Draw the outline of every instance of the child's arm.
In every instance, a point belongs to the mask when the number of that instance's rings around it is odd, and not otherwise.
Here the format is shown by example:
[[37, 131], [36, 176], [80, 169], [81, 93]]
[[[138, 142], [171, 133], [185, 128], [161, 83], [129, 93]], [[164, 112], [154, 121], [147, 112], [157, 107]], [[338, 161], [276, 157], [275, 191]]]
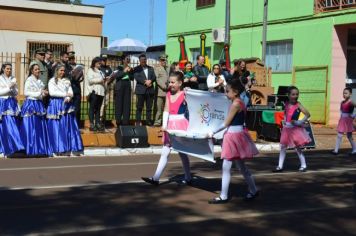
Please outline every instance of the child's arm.
[[240, 103], [233, 103], [231, 107], [228, 115], [224, 122], [214, 130], [209, 133], [208, 136], [211, 137], [215, 134], [219, 132], [224, 129], [230, 125], [233, 119], [237, 112], [239, 112], [241, 109]]
[[291, 122], [296, 125], [301, 125], [305, 123], [310, 117], [310, 115], [309, 111], [305, 108], [299, 103], [299, 106], [298, 104], [300, 111], [304, 114], [304, 118], [300, 120], [295, 121]]
[[162, 117], [162, 131], [166, 131], [167, 130], [169, 115], [169, 105], [168, 96], [166, 96], [166, 103], [165, 101], [164, 111]]

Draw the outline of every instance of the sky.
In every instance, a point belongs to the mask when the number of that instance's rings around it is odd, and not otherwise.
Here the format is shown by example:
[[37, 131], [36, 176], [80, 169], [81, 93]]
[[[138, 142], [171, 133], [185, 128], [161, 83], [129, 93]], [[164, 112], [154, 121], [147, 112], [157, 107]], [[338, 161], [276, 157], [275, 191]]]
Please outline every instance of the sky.
[[[149, 43], [149, 6], [150, 0], [82, 0], [83, 4], [101, 5], [105, 6], [103, 21], [103, 35], [108, 37], [109, 43], [115, 40], [127, 37], [137, 39], [148, 45]], [[166, 0], [154, 0], [154, 12], [153, 45], [165, 44], [166, 40]]]

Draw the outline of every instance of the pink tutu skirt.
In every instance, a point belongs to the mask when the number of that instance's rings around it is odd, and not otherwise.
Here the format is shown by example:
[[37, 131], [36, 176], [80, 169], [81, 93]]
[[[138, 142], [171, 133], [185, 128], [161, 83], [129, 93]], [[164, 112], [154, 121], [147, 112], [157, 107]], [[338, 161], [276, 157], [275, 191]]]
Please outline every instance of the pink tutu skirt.
[[348, 117], [340, 117], [340, 119], [337, 127], [337, 131], [340, 133], [345, 133], [352, 132], [354, 131], [353, 122], [353, 118], [350, 116], [346, 116]]
[[[189, 122], [184, 116], [185, 115], [170, 115], [168, 122], [167, 129], [170, 130], [183, 130], [183, 131], [187, 130]], [[168, 146], [172, 145], [170, 143], [169, 134], [166, 132], [164, 132], [163, 139], [163, 144]]]
[[255, 155], [259, 153], [255, 145], [248, 132], [248, 131], [244, 130], [243, 131], [239, 131], [235, 132], [227, 131], [224, 135], [223, 140], [221, 157], [222, 159], [231, 160], [237, 160], [250, 159]]
[[308, 133], [304, 127], [294, 126], [296, 127], [283, 127], [280, 140], [280, 144], [288, 147], [289, 148], [301, 147], [311, 142], [311, 139]]

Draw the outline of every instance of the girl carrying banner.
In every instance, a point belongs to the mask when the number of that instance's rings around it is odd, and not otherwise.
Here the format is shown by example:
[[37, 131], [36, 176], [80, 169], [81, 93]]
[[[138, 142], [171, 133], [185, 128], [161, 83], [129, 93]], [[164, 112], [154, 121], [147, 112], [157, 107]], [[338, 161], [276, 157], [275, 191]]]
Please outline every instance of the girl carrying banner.
[[[182, 72], [174, 72], [170, 75], [169, 82], [169, 90], [167, 93], [165, 106], [163, 114], [162, 130], [164, 131], [163, 141], [164, 145], [163, 146], [161, 155], [156, 171], [153, 177], [142, 177], [142, 180], [153, 185], [159, 185], [159, 180], [162, 173], [167, 164], [169, 155], [171, 151], [170, 144], [169, 136], [166, 130], [180, 130], [185, 131], [188, 127], [188, 121], [185, 116], [186, 107], [184, 90], [182, 91], [183, 80], [183, 76], [184, 76]], [[189, 160], [187, 155], [182, 153], [178, 153], [182, 161], [183, 167], [185, 174], [185, 179], [179, 184], [186, 185], [190, 185], [191, 183], [190, 165]]]
[[231, 176], [231, 171], [232, 163], [235, 161], [249, 187], [249, 191], [244, 199], [251, 200], [258, 196], [259, 192], [256, 186], [252, 175], [245, 164], [244, 159], [250, 159], [259, 153], [249, 134], [244, 128], [243, 126], [245, 122], [246, 108], [240, 97], [240, 93], [245, 90], [239, 80], [233, 80], [228, 83], [226, 90], [227, 96], [232, 102], [228, 115], [226, 119], [221, 126], [217, 128], [207, 135], [211, 138], [217, 133], [226, 128], [228, 130], [224, 133], [221, 157], [223, 159], [222, 174], [222, 187], [220, 196], [209, 201], [210, 204], [220, 204], [228, 202], [228, 192]]

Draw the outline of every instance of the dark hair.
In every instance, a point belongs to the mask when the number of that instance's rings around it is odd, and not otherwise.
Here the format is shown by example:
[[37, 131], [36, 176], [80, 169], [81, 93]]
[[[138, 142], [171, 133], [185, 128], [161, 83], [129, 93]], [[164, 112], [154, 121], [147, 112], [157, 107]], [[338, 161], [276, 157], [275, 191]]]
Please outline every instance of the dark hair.
[[345, 89], [344, 87], [344, 92], [346, 90], [350, 92], [352, 95], [352, 89], [350, 87], [346, 87]]
[[242, 84], [240, 80], [234, 79], [227, 82], [229, 83], [227, 83], [231, 88], [232, 89], [240, 95], [241, 93], [245, 91], [244, 85]]
[[52, 50], [48, 48], [48, 49], [45, 50], [45, 53], [49, 53], [47, 52], [53, 53], [53, 50]]
[[191, 61], [187, 61], [185, 64], [186, 67], [189, 63], [190, 64], [192, 65], [192, 62]]
[[0, 75], [4, 74], [4, 70], [6, 67], [7, 66], [11, 66], [12, 68], [12, 64], [10, 62], [6, 62], [2, 64], [0, 72]]
[[289, 86], [288, 89], [288, 93], [287, 91], [288, 96], [291, 94], [292, 90], [297, 90], [299, 93], [299, 89], [295, 86]]
[[201, 57], [203, 56], [199, 54], [198, 56], [197, 54], [196, 60], [199, 60], [200, 56]]
[[96, 58], [92, 58], [94, 59], [92, 60], [90, 68], [94, 69], [95, 65], [97, 62], [101, 62], [101, 58], [99, 57], [94, 57]]
[[139, 59], [143, 58], [147, 58], [145, 54], [140, 54], [139, 57]]
[[29, 78], [32, 74], [32, 72], [35, 66], [39, 66], [38, 67], [40, 66], [36, 63], [35, 63], [31, 65], [29, 69], [29, 73], [28, 76]]
[[175, 67], [180, 64], [177, 62], [173, 62], [170, 67], [169, 74], [173, 74], [171, 73], [175, 72]]
[[180, 71], [175, 71], [169, 74], [171, 75], [168, 76], [172, 77], [176, 77], [178, 81], [182, 82], [183, 85], [184, 79], [184, 74]]
[[65, 55], [69, 55], [68, 52], [64, 51], [60, 52], [60, 57], [63, 57]]

